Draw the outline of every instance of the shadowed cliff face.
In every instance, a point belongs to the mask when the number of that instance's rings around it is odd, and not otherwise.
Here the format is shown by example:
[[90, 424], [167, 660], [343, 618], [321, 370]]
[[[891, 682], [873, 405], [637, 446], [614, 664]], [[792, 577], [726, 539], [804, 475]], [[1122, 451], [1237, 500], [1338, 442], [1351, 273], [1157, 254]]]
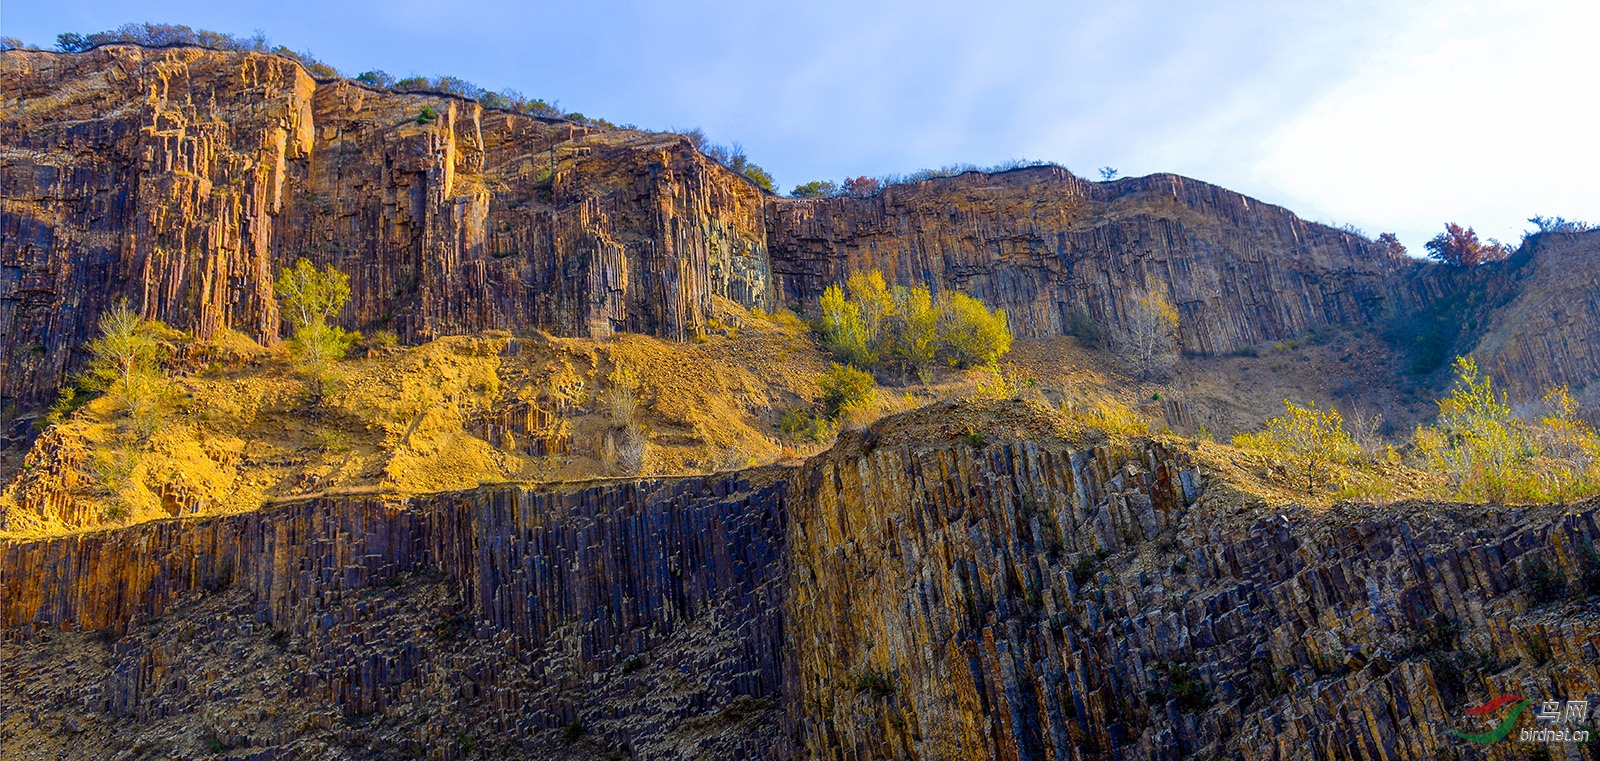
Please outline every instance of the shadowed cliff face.
[[1600, 692], [1592, 602], [1600, 587], [1595, 506], [1504, 509], [1419, 504], [1263, 514], [1170, 448], [1156, 443], [1084, 450], [1047, 437], [975, 447], [939, 428], [906, 434], [880, 424], [798, 469], [765, 469], [724, 476], [582, 485], [546, 491], [501, 487], [405, 500], [327, 497], [207, 521], [178, 521], [6, 546], [3, 559], [4, 696], [7, 746], [65, 757], [194, 753], [208, 740], [277, 757], [377, 758], [424, 750], [456, 759], [533, 753], [550, 757], [901, 759], [1167, 758], [1200, 755], [1258, 758], [1494, 756], [1445, 732], [1468, 723], [1459, 710], [1500, 693], [1578, 697]]
[[1196, 495], [1205, 478], [1168, 449], [1063, 451], [1025, 442], [983, 449], [892, 450], [814, 460], [792, 499], [790, 620], [807, 759], [1305, 758], [1496, 758], [1449, 735], [1447, 728], [1467, 725], [1463, 710], [1499, 693], [1582, 697], [1600, 692], [1600, 670], [1591, 654], [1600, 637], [1592, 606], [1600, 592], [1595, 504], [1515, 510], [1412, 504], [1261, 516], [1223, 484]]
[[1515, 398], [1534, 399], [1552, 386], [1567, 385], [1592, 410], [1600, 403], [1600, 335], [1600, 230], [1583, 233], [1545, 233], [1536, 237], [1526, 251], [1509, 261], [1492, 284], [1508, 302], [1487, 317], [1482, 334], [1472, 350], [1493, 377], [1503, 380]]
[[[537, 492], [510, 487], [403, 500], [360, 498], [310, 500], [217, 520], [162, 523], [62, 540], [8, 545], [0, 569], [0, 616], [7, 634], [0, 724], [8, 748], [104, 759], [119, 751], [204, 754], [206, 740], [261, 750], [270, 758], [391, 758], [443, 747], [450, 758], [517, 755], [601, 757], [623, 748], [640, 758], [792, 758], [778, 707], [787, 663], [782, 636], [786, 486], [771, 470], [738, 475], [603, 485]], [[63, 746], [32, 728], [24, 711], [54, 713], [71, 704], [58, 720], [87, 728]], [[106, 638], [64, 638], [50, 629], [107, 632]]]

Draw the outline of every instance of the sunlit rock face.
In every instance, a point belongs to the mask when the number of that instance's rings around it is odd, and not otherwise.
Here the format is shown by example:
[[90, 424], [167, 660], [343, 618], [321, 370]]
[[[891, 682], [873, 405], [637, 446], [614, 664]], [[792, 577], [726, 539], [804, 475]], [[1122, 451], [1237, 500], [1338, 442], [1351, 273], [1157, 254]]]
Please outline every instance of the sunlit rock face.
[[930, 283], [969, 292], [1008, 311], [1015, 329], [1026, 335], [1045, 336], [1069, 333], [1075, 318], [1110, 327], [1122, 321], [1134, 300], [1146, 289], [1166, 290], [1181, 313], [1183, 347], [1194, 352], [1223, 352], [1303, 333], [1319, 326], [1368, 322], [1377, 317], [1392, 289], [1391, 281], [1417, 266], [1355, 235], [1299, 219], [1290, 212], [1205, 183], [1171, 175], [1155, 175], [1106, 183], [1087, 182], [1058, 167], [1039, 167], [991, 175], [978, 172], [891, 188], [872, 198], [774, 202], [767, 222], [777, 288], [788, 300], [813, 301], [825, 286], [858, 269], [881, 269], [890, 280]]
[[540, 328], [564, 335], [604, 336], [621, 329], [686, 340], [704, 325], [714, 294], [749, 306], [770, 307], [761, 192], [745, 179], [705, 159], [678, 135], [595, 128], [482, 109], [474, 102], [442, 95], [386, 93], [338, 80], [317, 82], [291, 60], [253, 53], [112, 46], [74, 55], [13, 51], [1, 56], [0, 96], [7, 105], [0, 126], [5, 162], [0, 331], [5, 337], [5, 397], [26, 401], [45, 400], [77, 365], [71, 353], [92, 335], [98, 314], [123, 297], [146, 316], [205, 337], [228, 327], [270, 344], [281, 332], [270, 286], [277, 269], [303, 256], [350, 275], [353, 299], [338, 319], [353, 328], [392, 328], [408, 341], [491, 328]]
[[[1221, 354], [1331, 326], [1385, 327], [1438, 303], [1481, 299], [1456, 350], [1482, 345], [1512, 376], [1584, 387], [1599, 371], [1589, 339], [1600, 326], [1596, 235], [1545, 235], [1532, 250], [1535, 267], [1496, 263], [1460, 277], [1231, 191], [1170, 174], [1090, 183], [1056, 166], [964, 175], [890, 187], [872, 198], [780, 199], [698, 153], [680, 136], [531, 118], [445, 95], [379, 91], [344, 80], [315, 80], [295, 62], [268, 54], [114, 45], [79, 54], [10, 51], [0, 56], [0, 144], [4, 151], [0, 300], [4, 397], [26, 407], [46, 400], [82, 362], [77, 354], [104, 308], [124, 297], [147, 316], [204, 337], [229, 327], [269, 344], [283, 333], [270, 286], [276, 270], [303, 256], [351, 276], [353, 299], [337, 319], [349, 328], [395, 330], [406, 343], [487, 329], [538, 329], [575, 337], [638, 331], [683, 341], [705, 329], [715, 296], [750, 306], [808, 308], [826, 286], [857, 270], [881, 269], [891, 281], [966, 291], [1006, 310], [1018, 334], [1048, 337], [1086, 326], [1113, 332], [1143, 290], [1164, 290], [1179, 310], [1185, 351]], [[1516, 299], [1519, 309], [1490, 314]]]

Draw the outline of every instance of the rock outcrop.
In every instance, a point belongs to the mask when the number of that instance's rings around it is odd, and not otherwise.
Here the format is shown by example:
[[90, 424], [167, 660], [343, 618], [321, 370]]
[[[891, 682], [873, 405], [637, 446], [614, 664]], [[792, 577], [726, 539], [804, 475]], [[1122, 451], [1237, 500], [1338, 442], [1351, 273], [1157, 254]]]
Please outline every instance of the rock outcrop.
[[1471, 725], [1460, 709], [1496, 694], [1600, 699], [1596, 504], [1511, 509], [1439, 505], [1264, 511], [1161, 443], [1082, 450], [1046, 436], [978, 443], [938, 429], [897, 436], [890, 420], [798, 468], [770, 468], [729, 475], [532, 489], [505, 486], [401, 500], [354, 496], [305, 500], [238, 516], [162, 523], [6, 546], [1, 569], [6, 747], [67, 757], [109, 756], [120, 750], [185, 756], [213, 743], [265, 758], [471, 757], [535, 753], [553, 757], [899, 759], [1266, 758], [1490, 758], [1445, 730]]
[[[1089, 183], [1056, 166], [970, 174], [890, 187], [870, 198], [792, 199], [773, 196], [701, 154], [681, 135], [608, 128], [492, 110], [455, 96], [375, 90], [347, 80], [315, 80], [294, 61], [268, 54], [111, 45], [74, 55], [8, 50], [0, 63], [0, 394], [15, 407], [38, 408], [77, 369], [100, 312], [125, 297], [148, 317], [204, 337], [228, 327], [270, 344], [283, 333], [270, 285], [277, 270], [303, 256], [351, 275], [353, 300], [337, 319], [349, 328], [394, 330], [407, 343], [489, 329], [540, 329], [568, 337], [637, 332], [684, 340], [706, 329], [716, 296], [754, 307], [805, 306], [852, 270], [878, 268], [893, 281], [966, 291], [1008, 311], [1015, 331], [1032, 337], [1119, 326], [1141, 290], [1164, 290], [1179, 309], [1184, 350], [1220, 354], [1334, 325], [1374, 325], [1459, 298], [1455, 280], [1357, 235], [1300, 219], [1287, 210], [1172, 174]], [[1591, 234], [1535, 245], [1533, 277], [1483, 276], [1531, 294], [1482, 345], [1502, 368], [1581, 388], [1596, 376], [1583, 342], [1594, 314], [1546, 318], [1539, 302], [1570, 302], [1568, 291], [1594, 279]], [[1470, 348], [1483, 321], [1475, 321], [1458, 349]]]
[[[68, 752], [103, 758], [140, 743], [182, 754], [199, 734], [284, 759], [330, 753], [386, 756], [445, 746], [461, 759], [469, 749], [560, 748], [563, 734], [582, 726], [586, 747], [622, 748], [644, 758], [792, 758], [778, 710], [787, 661], [782, 636], [787, 485], [770, 470], [737, 475], [596, 485], [544, 491], [507, 487], [413, 499], [314, 499], [215, 520], [175, 521], [4, 547], [0, 617], [7, 632], [3, 703], [7, 748], [40, 750], [50, 739], [19, 737], [21, 713], [71, 706], [67, 719], [100, 728]], [[62, 677], [37, 631], [54, 627], [107, 633], [109, 666]], [[374, 727], [373, 716], [409, 717], [410, 726]], [[173, 716], [194, 725], [177, 737], [165, 732]]]
[[1322, 326], [1374, 321], [1416, 264], [1358, 236], [1299, 219], [1290, 212], [1205, 183], [1167, 174], [1102, 183], [1087, 182], [1058, 167], [1040, 167], [993, 174], [976, 172], [886, 189], [875, 197], [770, 202], [768, 232], [776, 289], [790, 302], [814, 302], [824, 288], [856, 270], [881, 269], [889, 280], [966, 291], [1007, 310], [1015, 330], [1029, 336], [1066, 335], [1076, 319], [1108, 327], [1122, 323], [1140, 292], [1160, 289], [1180, 310], [1183, 348], [1195, 352], [1219, 353], [1300, 334]]
[[1600, 591], [1596, 502], [1578, 510], [1416, 505], [1260, 514], [1225, 492], [1195, 498], [1205, 479], [1176, 453], [1154, 445], [1139, 451], [1058, 451], [1026, 442], [983, 449], [890, 450], [814, 462], [792, 501], [790, 623], [804, 717], [806, 759], [1326, 758], [1481, 758], [1481, 752], [1447, 733], [1450, 726], [1469, 726], [1462, 712], [1493, 693], [1593, 700], [1600, 691], [1600, 621], [1592, 605]]
[[1543, 233], [1532, 239], [1526, 249], [1504, 264], [1495, 285], [1508, 302], [1491, 312], [1472, 350], [1492, 376], [1504, 383], [1518, 400], [1534, 400], [1551, 387], [1566, 385], [1592, 410], [1600, 406], [1600, 332], [1600, 230], [1581, 233]]
[[344, 80], [315, 81], [293, 61], [271, 55], [115, 45], [72, 56], [13, 50], [0, 57], [0, 158], [4, 171], [0, 303], [4, 396], [26, 404], [47, 399], [77, 365], [72, 355], [93, 334], [98, 314], [123, 297], [148, 317], [204, 337], [229, 327], [271, 344], [282, 331], [270, 288], [277, 269], [303, 256], [351, 275], [353, 299], [338, 320], [354, 328], [394, 328], [407, 341], [492, 328], [540, 328], [564, 335], [605, 336], [618, 329], [685, 340], [705, 326], [714, 295], [757, 307], [770, 306], [761, 190], [706, 158], [679, 135], [606, 129], [495, 111], [453, 96], [375, 91]]

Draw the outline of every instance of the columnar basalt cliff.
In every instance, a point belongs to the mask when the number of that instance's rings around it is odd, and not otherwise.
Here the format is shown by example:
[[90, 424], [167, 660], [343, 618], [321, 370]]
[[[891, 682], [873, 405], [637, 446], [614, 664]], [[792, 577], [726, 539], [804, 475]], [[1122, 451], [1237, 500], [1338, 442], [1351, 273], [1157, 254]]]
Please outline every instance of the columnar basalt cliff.
[[1178, 453], [1155, 445], [1139, 451], [1061, 451], [1025, 441], [1004, 447], [873, 451], [814, 462], [792, 500], [790, 619], [808, 759], [1315, 758], [1477, 758], [1483, 755], [1445, 730], [1487, 692], [1594, 698], [1600, 690], [1600, 623], [1591, 604], [1600, 589], [1595, 502], [1580, 509], [1397, 505], [1381, 509], [1348, 506], [1320, 514], [1295, 509], [1262, 518], [1222, 486], [1219, 494], [1201, 494], [1206, 478]]
[[205, 337], [229, 327], [270, 344], [281, 332], [270, 285], [277, 269], [302, 256], [338, 267], [352, 277], [353, 299], [339, 320], [356, 328], [392, 327], [409, 341], [492, 328], [539, 328], [565, 335], [605, 336], [618, 329], [686, 340], [705, 324], [715, 295], [760, 308], [770, 305], [761, 190], [702, 156], [680, 135], [609, 130], [500, 112], [454, 96], [377, 92], [343, 80], [314, 81], [297, 63], [276, 56], [182, 48], [157, 50], [118, 45], [71, 56], [13, 50], [2, 55], [0, 153], [4, 171], [0, 296], [4, 396], [29, 403], [47, 398], [76, 366], [71, 354], [92, 335], [97, 315], [124, 297], [146, 316]]
[[1075, 316], [1111, 326], [1121, 322], [1140, 291], [1162, 289], [1181, 310], [1183, 347], [1194, 352], [1225, 352], [1264, 341], [1286, 338], [1324, 325], [1372, 322], [1415, 264], [1355, 235], [1299, 219], [1287, 211], [1205, 183], [1167, 174], [1102, 183], [1085, 182], [1059, 167], [1039, 167], [991, 175], [978, 172], [887, 189], [873, 198], [775, 202], [767, 221], [776, 287], [790, 301], [813, 301], [827, 285], [856, 270], [881, 269], [890, 280], [963, 290], [1008, 310], [1015, 329], [1028, 336], [1066, 334]]
[[[749, 306], [805, 306], [852, 270], [878, 268], [894, 281], [967, 291], [1007, 310], [1015, 330], [1029, 336], [1061, 335], [1077, 324], [1119, 325], [1139, 291], [1165, 290], [1179, 309], [1185, 350], [1220, 354], [1331, 325], [1370, 325], [1459, 296], [1425, 266], [1362, 238], [1203, 182], [1165, 174], [1093, 184], [1056, 166], [964, 175], [890, 187], [870, 198], [792, 199], [775, 197], [694, 150], [683, 136], [593, 126], [491, 110], [453, 95], [380, 91], [345, 80], [315, 80], [292, 60], [264, 54], [113, 45], [74, 55], [11, 50], [0, 56], [0, 353], [0, 393], [12, 404], [36, 408], [68, 379], [101, 311], [125, 297], [146, 315], [203, 337], [229, 327], [271, 344], [282, 332], [270, 286], [275, 271], [303, 256], [351, 275], [354, 298], [338, 320], [351, 328], [393, 328], [407, 342], [488, 329], [541, 329], [568, 336], [605, 336], [623, 330], [686, 340], [706, 327], [718, 296]], [[1538, 278], [1502, 278], [1514, 289], [1588, 282], [1595, 268], [1593, 234], [1536, 248]], [[1525, 309], [1503, 315], [1505, 338], [1486, 337], [1484, 352], [1544, 358], [1544, 331], [1517, 327]], [[1538, 377], [1581, 387], [1594, 377], [1593, 363], [1565, 360], [1538, 364]], [[1572, 344], [1592, 323], [1563, 317]], [[1571, 264], [1582, 277], [1549, 279]]]
[[899, 430], [891, 419], [798, 468], [768, 468], [731, 475], [534, 489], [504, 486], [407, 500], [322, 497], [224, 518], [169, 522], [7, 546], [2, 560], [6, 747], [67, 757], [192, 753], [212, 742], [264, 757], [373, 758], [420, 752], [439, 759], [542, 753], [553, 757], [894, 759], [1243, 758], [1499, 758], [1444, 731], [1468, 721], [1458, 710], [1494, 693], [1600, 698], [1600, 625], [1591, 604], [1600, 587], [1595, 505], [1508, 509], [1434, 505], [1263, 512], [1166, 444], [1081, 449], [1048, 436], [1002, 440], [1012, 423], [987, 425], [988, 447], [938, 425]]
[[[163, 731], [174, 718], [197, 726], [225, 714], [232, 723], [208, 730], [227, 744], [267, 750], [269, 758], [306, 758], [345, 745], [338, 757], [408, 753], [443, 746], [466, 758], [464, 736], [489, 749], [548, 747], [574, 723], [588, 727], [596, 742], [649, 758], [792, 758], [778, 711], [787, 660], [782, 638], [787, 485], [773, 471], [758, 470], [735, 476], [607, 484], [539, 492], [508, 486], [418, 499], [313, 499], [214, 520], [162, 522], [131, 529], [7, 546], [0, 574], [0, 618], [10, 640], [3, 663], [6, 746], [36, 752], [50, 745], [19, 737], [23, 706], [73, 705], [97, 728], [71, 752], [104, 758], [139, 741], [182, 752]], [[104, 669], [57, 680], [58, 657], [41, 657], [39, 629], [103, 631], [115, 639]], [[380, 731], [366, 719], [376, 713], [414, 722]]]
[[1600, 230], [1581, 233], [1543, 233], [1532, 240], [1526, 251], [1507, 262], [1490, 286], [1508, 303], [1490, 314], [1473, 350], [1493, 376], [1503, 380], [1518, 398], [1533, 399], [1552, 386], [1567, 385], [1593, 409], [1600, 398], [1600, 313]]

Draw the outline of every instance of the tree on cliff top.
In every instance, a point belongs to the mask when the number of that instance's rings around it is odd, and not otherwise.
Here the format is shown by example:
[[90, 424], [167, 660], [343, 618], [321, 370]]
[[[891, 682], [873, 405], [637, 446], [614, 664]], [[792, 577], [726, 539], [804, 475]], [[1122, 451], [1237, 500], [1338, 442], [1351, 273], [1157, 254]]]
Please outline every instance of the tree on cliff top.
[[880, 180], [872, 177], [861, 176], [845, 179], [841, 191], [843, 195], [854, 198], [867, 198], [879, 192], [883, 187]]
[[711, 142], [699, 127], [678, 133], [685, 136], [696, 150], [727, 168], [744, 176], [766, 191], [775, 193], [774, 182], [770, 174], [748, 158], [741, 144], [737, 142], [727, 145]]
[[838, 194], [838, 187], [836, 183], [824, 180], [817, 180], [795, 186], [789, 196], [796, 198], [821, 198], [830, 197]]
[[1465, 268], [1471, 268], [1486, 262], [1506, 259], [1512, 253], [1508, 247], [1492, 239], [1487, 243], [1481, 242], [1473, 229], [1469, 227], [1464, 228], [1454, 223], [1446, 223], [1445, 231], [1424, 244], [1431, 256], [1449, 265]]
[[1398, 238], [1394, 233], [1385, 232], [1379, 235], [1376, 241], [1384, 250], [1390, 256], [1396, 258], [1404, 258], [1407, 254], [1407, 248]]

